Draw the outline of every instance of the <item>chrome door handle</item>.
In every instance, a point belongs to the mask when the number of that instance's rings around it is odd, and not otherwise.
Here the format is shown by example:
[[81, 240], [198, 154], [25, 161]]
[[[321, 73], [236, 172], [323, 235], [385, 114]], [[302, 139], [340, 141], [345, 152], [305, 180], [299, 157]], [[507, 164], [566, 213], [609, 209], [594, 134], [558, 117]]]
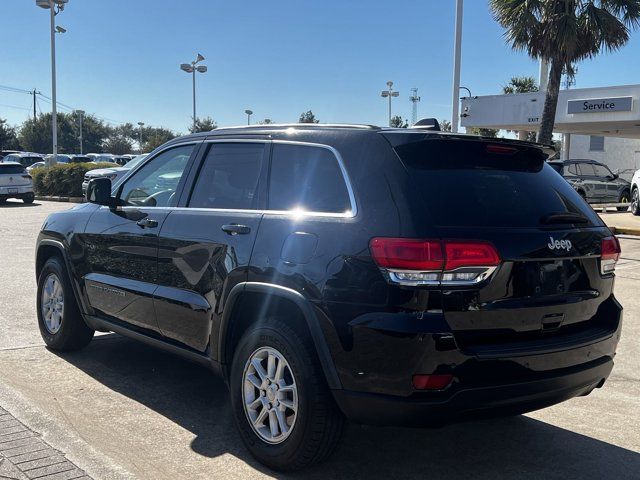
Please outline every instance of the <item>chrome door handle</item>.
[[136, 222], [137, 225], [143, 228], [155, 228], [158, 226], [158, 222], [155, 220], [149, 218], [145, 218]]
[[242, 235], [249, 234], [251, 230], [250, 226], [235, 224], [226, 224], [221, 227], [222, 231], [230, 235]]

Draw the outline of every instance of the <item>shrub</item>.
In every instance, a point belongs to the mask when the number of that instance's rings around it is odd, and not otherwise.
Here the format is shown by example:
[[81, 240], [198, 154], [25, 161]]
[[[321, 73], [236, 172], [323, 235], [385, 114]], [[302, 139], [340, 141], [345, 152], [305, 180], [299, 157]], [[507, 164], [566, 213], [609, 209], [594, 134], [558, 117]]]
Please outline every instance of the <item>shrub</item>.
[[37, 168], [31, 171], [33, 182], [34, 191], [36, 195], [45, 196], [82, 197], [82, 184], [85, 174], [90, 170], [102, 168], [113, 168], [115, 164], [109, 163], [78, 163], [62, 164], [60, 163], [53, 166]]

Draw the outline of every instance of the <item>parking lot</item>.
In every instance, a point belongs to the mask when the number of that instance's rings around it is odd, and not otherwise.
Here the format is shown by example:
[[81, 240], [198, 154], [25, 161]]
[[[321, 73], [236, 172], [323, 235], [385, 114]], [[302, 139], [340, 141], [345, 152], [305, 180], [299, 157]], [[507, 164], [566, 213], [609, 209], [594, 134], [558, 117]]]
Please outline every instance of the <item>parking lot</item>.
[[[37, 329], [35, 308], [34, 247], [38, 230], [48, 213], [69, 208], [69, 204], [37, 201], [31, 206], [11, 201], [0, 207], [0, 236], [3, 240], [0, 259], [0, 405], [93, 478], [174, 479], [299, 477], [273, 473], [250, 459], [234, 427], [225, 385], [205, 369], [113, 334], [100, 335], [83, 351], [71, 354], [55, 354], [44, 348]], [[338, 451], [328, 462], [300, 474], [299, 478], [334, 478], [563, 479], [640, 478], [640, 350], [640, 239], [623, 238], [615, 294], [625, 308], [625, 323], [614, 370], [604, 388], [580, 398], [524, 416], [449, 426], [432, 430], [370, 427], [349, 425]], [[626, 213], [631, 223], [640, 220]]]

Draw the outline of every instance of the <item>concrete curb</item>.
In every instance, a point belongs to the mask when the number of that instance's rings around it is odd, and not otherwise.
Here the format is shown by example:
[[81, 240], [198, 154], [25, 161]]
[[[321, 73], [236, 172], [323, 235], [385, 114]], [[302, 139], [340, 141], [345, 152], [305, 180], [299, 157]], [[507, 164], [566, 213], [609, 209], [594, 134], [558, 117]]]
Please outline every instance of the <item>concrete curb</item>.
[[75, 197], [53, 196], [35, 196], [35, 200], [48, 201], [64, 202], [75, 203], [84, 203], [85, 200], [84, 197]]
[[610, 230], [616, 235], [625, 235], [640, 236], [640, 228], [617, 227], [616, 227], [610, 226]]

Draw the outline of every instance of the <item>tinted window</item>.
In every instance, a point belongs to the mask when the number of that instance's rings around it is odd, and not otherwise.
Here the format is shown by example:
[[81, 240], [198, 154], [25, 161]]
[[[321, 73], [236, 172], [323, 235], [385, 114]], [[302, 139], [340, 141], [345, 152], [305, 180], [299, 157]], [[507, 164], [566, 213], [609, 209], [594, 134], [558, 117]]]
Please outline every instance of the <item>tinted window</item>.
[[593, 165], [588, 163], [579, 163], [578, 166], [579, 170], [583, 176], [594, 176], [596, 173]]
[[23, 166], [19, 165], [4, 164], [0, 164], [0, 174], [11, 174], [15, 175], [24, 174], [26, 173], [26, 169]]
[[351, 205], [343, 174], [336, 158], [332, 152], [325, 148], [284, 144], [275, 144], [273, 150], [269, 189], [269, 209], [284, 211], [299, 209], [310, 212], [343, 213], [351, 211]]
[[606, 167], [602, 165], [594, 164], [593, 166], [595, 170], [597, 176], [602, 177], [606, 177], [611, 175], [611, 172]]
[[187, 145], [174, 148], [161, 153], [146, 164], [124, 183], [119, 198], [127, 205], [136, 205], [152, 207], [160, 207], [173, 206], [177, 203], [176, 190], [195, 145]]
[[489, 150], [486, 142], [439, 139], [422, 141], [396, 147], [397, 152], [408, 170], [415, 189], [423, 196], [427, 208], [436, 225], [459, 227], [531, 227], [541, 225], [541, 219], [549, 214], [569, 212], [582, 214], [590, 220], [592, 224], [601, 225], [600, 220], [568, 182], [554, 172], [545, 161], [546, 154], [534, 147], [518, 147], [508, 151], [501, 147]]
[[578, 176], [580, 174], [577, 164], [573, 163], [574, 164], [569, 164], [568, 169], [567, 169], [570, 174]]
[[244, 209], [258, 209], [258, 186], [266, 145], [262, 144], [252, 144], [246, 143], [230, 144], [215, 143], [210, 148], [199, 173], [189, 204], [190, 207], [199, 208]]

